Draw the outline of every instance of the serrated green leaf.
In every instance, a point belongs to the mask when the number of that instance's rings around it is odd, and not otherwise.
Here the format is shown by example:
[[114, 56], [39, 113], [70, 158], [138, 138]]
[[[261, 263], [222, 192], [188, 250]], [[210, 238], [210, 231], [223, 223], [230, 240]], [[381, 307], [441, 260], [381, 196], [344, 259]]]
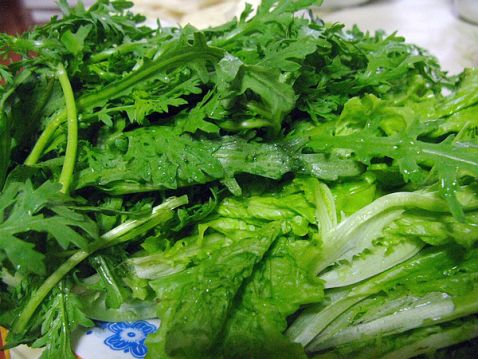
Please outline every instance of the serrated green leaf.
[[[85, 248], [89, 245], [86, 237], [76, 231], [80, 229], [91, 238], [98, 238], [97, 226], [84, 214], [76, 213], [61, 206], [72, 201], [68, 197], [61, 193], [59, 184], [46, 182], [35, 190], [29, 180], [24, 183], [13, 182], [8, 184], [6, 188], [0, 196], [0, 230], [2, 241], [0, 247], [6, 254], [9, 261], [15, 268], [23, 273], [32, 273], [45, 274], [44, 255], [36, 249], [37, 242], [28, 238], [20, 239], [19, 234], [31, 232], [46, 233], [56, 240], [60, 246], [66, 249], [72, 244], [80, 248]], [[55, 214], [53, 215], [47, 212], [47, 207]]]
[[61, 358], [68, 359], [72, 359], [76, 358], [72, 351], [71, 333], [80, 326], [89, 327], [95, 325], [92, 321], [86, 317], [82, 310], [82, 305], [76, 294], [71, 291], [71, 287], [62, 282], [56, 290], [52, 291], [43, 308], [44, 316], [41, 328], [41, 336], [33, 343], [33, 347], [46, 347], [41, 356], [42, 359], [56, 359]]

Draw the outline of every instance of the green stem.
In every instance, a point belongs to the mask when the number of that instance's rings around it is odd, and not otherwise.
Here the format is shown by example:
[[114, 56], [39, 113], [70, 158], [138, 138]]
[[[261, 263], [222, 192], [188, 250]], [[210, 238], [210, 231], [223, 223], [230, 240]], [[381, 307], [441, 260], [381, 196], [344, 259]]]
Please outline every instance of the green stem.
[[66, 119], [66, 111], [64, 110], [57, 113], [49, 122], [37, 141], [34, 146], [31, 152], [25, 161], [25, 165], [32, 166], [36, 164], [39, 160], [43, 154], [44, 149], [48, 146], [54, 134], [57, 129]]
[[113, 56], [135, 51], [138, 46], [142, 46], [148, 43], [144, 40], [139, 40], [141, 41], [126, 43], [122, 44], [113, 48], [110, 48], [101, 52], [94, 54], [89, 58], [92, 63], [102, 62], [101, 61], [107, 60]]
[[68, 193], [71, 182], [76, 161], [78, 142], [78, 125], [77, 110], [74, 96], [70, 81], [63, 65], [60, 63], [57, 67], [57, 73], [64, 94], [68, 126], [67, 135], [67, 144], [65, 158], [59, 180], [62, 187], [61, 191], [64, 193]]
[[[94, 243], [86, 250], [79, 250], [69, 258], [47, 278], [32, 296], [15, 322], [12, 328], [12, 333], [23, 333], [27, 327], [33, 315], [38, 307], [49, 293], [62, 279], [67, 274], [90, 255], [101, 249], [117, 243], [118, 239], [152, 220], [162, 218], [162, 223], [170, 219], [170, 211], [182, 205], [187, 204], [188, 200], [186, 196], [172, 198], [153, 208], [152, 212], [148, 217], [141, 219], [130, 220], [114, 228], [101, 236], [100, 240]], [[128, 237], [129, 241], [134, 238]]]

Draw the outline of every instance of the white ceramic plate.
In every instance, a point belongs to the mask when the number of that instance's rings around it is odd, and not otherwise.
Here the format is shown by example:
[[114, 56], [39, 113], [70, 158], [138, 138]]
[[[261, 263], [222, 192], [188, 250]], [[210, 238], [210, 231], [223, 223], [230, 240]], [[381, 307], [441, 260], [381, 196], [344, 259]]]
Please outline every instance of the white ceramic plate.
[[[145, 357], [147, 353], [147, 349], [145, 342], [147, 335], [153, 333], [159, 329], [160, 320], [140, 320], [142, 321], [109, 323], [98, 322], [95, 327], [82, 329], [77, 331], [72, 337], [74, 351], [79, 359], [141, 359]], [[0, 352], [0, 359], [35, 359], [40, 357], [42, 351], [32, 349], [25, 346], [21, 346], [12, 350], [4, 352]], [[0, 346], [7, 333], [3, 328], [0, 332]]]
[[144, 320], [132, 322], [102, 323], [97, 323], [96, 327], [80, 331], [75, 334], [73, 338], [73, 344], [75, 348], [75, 352], [80, 358], [85, 359], [107, 358], [110, 359], [140, 359], [145, 357], [147, 352], [147, 348], [144, 342], [148, 334], [154, 333], [159, 328], [159, 320], [151, 320], [145, 321]]

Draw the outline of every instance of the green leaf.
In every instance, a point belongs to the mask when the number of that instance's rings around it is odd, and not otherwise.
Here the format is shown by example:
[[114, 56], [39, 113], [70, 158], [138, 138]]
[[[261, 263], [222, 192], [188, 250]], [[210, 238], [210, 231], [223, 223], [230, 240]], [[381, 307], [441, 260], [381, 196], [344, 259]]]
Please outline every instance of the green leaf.
[[[282, 80], [280, 72], [264, 66], [254, 65], [242, 65], [238, 67], [237, 60], [226, 57], [219, 64], [222, 68], [218, 75], [224, 78], [219, 77], [218, 82], [224, 87], [219, 95], [225, 101], [229, 101], [232, 103], [226, 105], [226, 110], [230, 107], [236, 111], [234, 102], [231, 100], [244, 95], [245, 100], [238, 105], [240, 110], [247, 109], [257, 114], [258, 118], [266, 121], [268, 127], [271, 127], [275, 135], [279, 132], [284, 117], [293, 109], [296, 99], [296, 95], [292, 86]], [[260, 98], [260, 101], [254, 100], [252, 96], [247, 96], [246, 91], [252, 91], [256, 96]], [[232, 121], [230, 125], [226, 125], [232, 128], [236, 127], [240, 128], [242, 124], [237, 124]], [[229, 83], [229, 85], [223, 85]]]
[[[135, 189], [143, 187], [143, 191], [153, 189], [174, 189], [182, 186], [200, 183], [206, 183], [224, 176], [224, 170], [220, 163], [211, 153], [216, 148], [209, 143], [195, 140], [186, 134], [179, 136], [175, 129], [166, 126], [141, 128], [116, 137], [107, 152], [100, 149], [89, 153], [89, 168], [82, 171], [79, 177], [80, 182], [76, 187], [83, 187], [87, 185], [96, 185], [115, 188], [115, 181], [120, 183], [126, 180], [129, 186], [136, 184]], [[127, 151], [123, 154], [122, 142], [128, 143]]]
[[368, 128], [348, 135], [337, 136], [320, 134], [313, 136], [308, 145], [316, 151], [328, 153], [338, 150], [344, 150], [351, 151], [355, 159], [367, 165], [374, 159], [392, 158], [396, 160], [405, 180], [410, 181], [418, 186], [425, 183], [427, 171], [420, 165], [424, 163], [433, 166], [433, 173], [442, 187], [441, 192], [450, 204], [450, 209], [459, 218], [464, 218], [454, 196], [457, 184], [457, 179], [465, 173], [474, 176], [478, 176], [478, 149], [473, 143], [453, 144], [446, 140], [439, 143], [433, 143], [417, 140], [415, 134], [411, 137], [400, 135], [385, 137], [375, 135]]
[[[10, 263], [24, 273], [32, 273], [45, 274], [44, 255], [37, 251], [36, 247], [37, 243], [29, 238], [18, 237], [18, 235], [32, 231], [46, 233], [56, 240], [60, 246], [66, 249], [72, 244], [80, 248], [87, 248], [88, 240], [76, 230], [80, 229], [92, 238], [97, 238], [98, 234], [96, 224], [83, 214], [76, 213], [63, 206], [72, 200], [60, 192], [60, 185], [52, 182], [46, 182], [35, 190], [28, 180], [24, 183], [10, 182], [0, 196], [0, 213], [4, 215], [0, 217], [0, 232], [1, 236], [0, 250], [5, 252]], [[52, 216], [47, 209], [54, 211]]]
[[205, 355], [214, 348], [214, 344], [229, 314], [233, 299], [244, 280], [250, 276], [254, 267], [261, 259], [264, 254], [276, 239], [280, 232], [277, 224], [273, 223], [260, 230], [250, 238], [246, 238], [217, 252], [197, 266], [185, 270], [179, 273], [152, 281], [151, 286], [155, 290], [158, 303], [158, 316], [162, 319], [162, 324], [158, 332], [149, 336], [146, 341], [148, 348], [148, 357], [200, 357]]
[[311, 242], [289, 238], [279, 238], [264, 260], [260, 262], [252, 276], [244, 283], [225, 327], [220, 344], [220, 352], [224, 358], [258, 357], [265, 358], [307, 358], [300, 344], [290, 342], [282, 333], [287, 327], [286, 318], [297, 310], [300, 306], [320, 301], [323, 295], [321, 282], [312, 271], [318, 250]]
[[94, 268], [95, 268], [101, 279], [102, 287], [100, 290], [104, 290], [106, 294], [105, 295], [105, 304], [106, 308], [118, 309], [123, 303], [127, 300], [128, 294], [125, 288], [120, 281], [118, 275], [114, 269], [112, 268], [112, 264], [108, 259], [100, 255], [90, 258], [90, 262]]
[[5, 253], [6, 256], [12, 265], [21, 272], [26, 273], [33, 273], [44, 274], [46, 270], [44, 261], [45, 257], [44, 254], [40, 253], [35, 249], [35, 245], [24, 241], [14, 236], [0, 230], [0, 250]]
[[478, 213], [472, 211], [464, 213], [464, 222], [458, 221], [456, 217], [441, 213], [434, 213], [419, 211], [407, 211], [398, 219], [385, 230], [386, 235], [397, 236], [404, 236], [418, 239], [432, 245], [442, 245], [454, 242], [468, 248], [472, 248], [478, 239]]
[[4, 82], [1, 86], [0, 84], [0, 88], [6, 85], [7, 84], [12, 84], [13, 80], [13, 76], [12, 75], [8, 70], [8, 69], [4, 64], [0, 65], [0, 79]]
[[77, 31], [73, 33], [69, 30], [65, 31], [61, 36], [61, 41], [65, 46], [69, 52], [70, 52], [74, 55], [77, 55], [82, 52], [85, 40], [88, 35], [92, 29], [92, 25], [88, 25], [84, 26], [80, 26]]
[[[153, 92], [148, 89], [140, 89], [133, 91], [132, 96], [135, 104], [129, 106], [126, 111], [131, 122], [136, 122], [140, 124], [144, 123], [147, 116], [153, 113], [168, 113], [171, 107], [179, 107], [188, 104], [187, 95], [196, 95], [201, 94], [200, 81], [196, 76], [192, 76], [188, 73], [186, 74], [180, 73], [176, 79], [170, 79], [161, 86], [158, 83], [158, 88]], [[170, 77], [174, 77], [174, 73]]]
[[46, 347], [41, 356], [42, 359], [54, 359], [59, 358], [72, 359], [76, 357], [72, 352], [71, 333], [80, 326], [90, 327], [95, 324], [83, 314], [81, 302], [75, 294], [71, 292], [71, 288], [67, 286], [62, 282], [58, 288], [52, 292], [44, 306], [43, 322], [41, 328], [41, 336], [33, 343], [33, 347]]
[[310, 36], [304, 36], [290, 41], [285, 40], [264, 48], [265, 54], [264, 59], [259, 62], [259, 66], [277, 68], [283, 71], [290, 72], [301, 70], [301, 63], [298, 61], [303, 60], [308, 55], [316, 51], [317, 43], [316, 39]]

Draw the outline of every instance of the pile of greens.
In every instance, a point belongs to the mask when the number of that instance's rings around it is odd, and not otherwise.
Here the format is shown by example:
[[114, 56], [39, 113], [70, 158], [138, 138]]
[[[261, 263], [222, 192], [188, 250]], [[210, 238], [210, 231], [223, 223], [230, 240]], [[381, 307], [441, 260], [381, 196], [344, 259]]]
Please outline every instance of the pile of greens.
[[8, 348], [22, 343], [45, 348], [42, 358], [72, 358], [71, 335], [75, 329], [94, 325], [94, 321], [127, 321], [160, 317], [162, 326], [146, 340], [149, 358], [403, 358], [436, 352], [440, 355], [473, 355], [474, 342], [456, 347], [478, 336], [478, 69], [467, 69], [455, 77], [443, 73], [434, 57], [395, 34], [371, 34], [322, 21], [305, 10], [319, 0], [264, 0], [255, 14], [248, 5], [240, 17], [221, 26], [200, 31], [192, 27], [142, 27], [143, 17], [129, 12], [131, 2], [101, 0], [87, 10], [80, 4], [70, 8], [65, 0], [58, 1], [65, 15], [18, 37], [0, 34], [0, 56], [6, 59], [14, 52], [21, 60], [0, 67], [0, 325], [9, 329]]

